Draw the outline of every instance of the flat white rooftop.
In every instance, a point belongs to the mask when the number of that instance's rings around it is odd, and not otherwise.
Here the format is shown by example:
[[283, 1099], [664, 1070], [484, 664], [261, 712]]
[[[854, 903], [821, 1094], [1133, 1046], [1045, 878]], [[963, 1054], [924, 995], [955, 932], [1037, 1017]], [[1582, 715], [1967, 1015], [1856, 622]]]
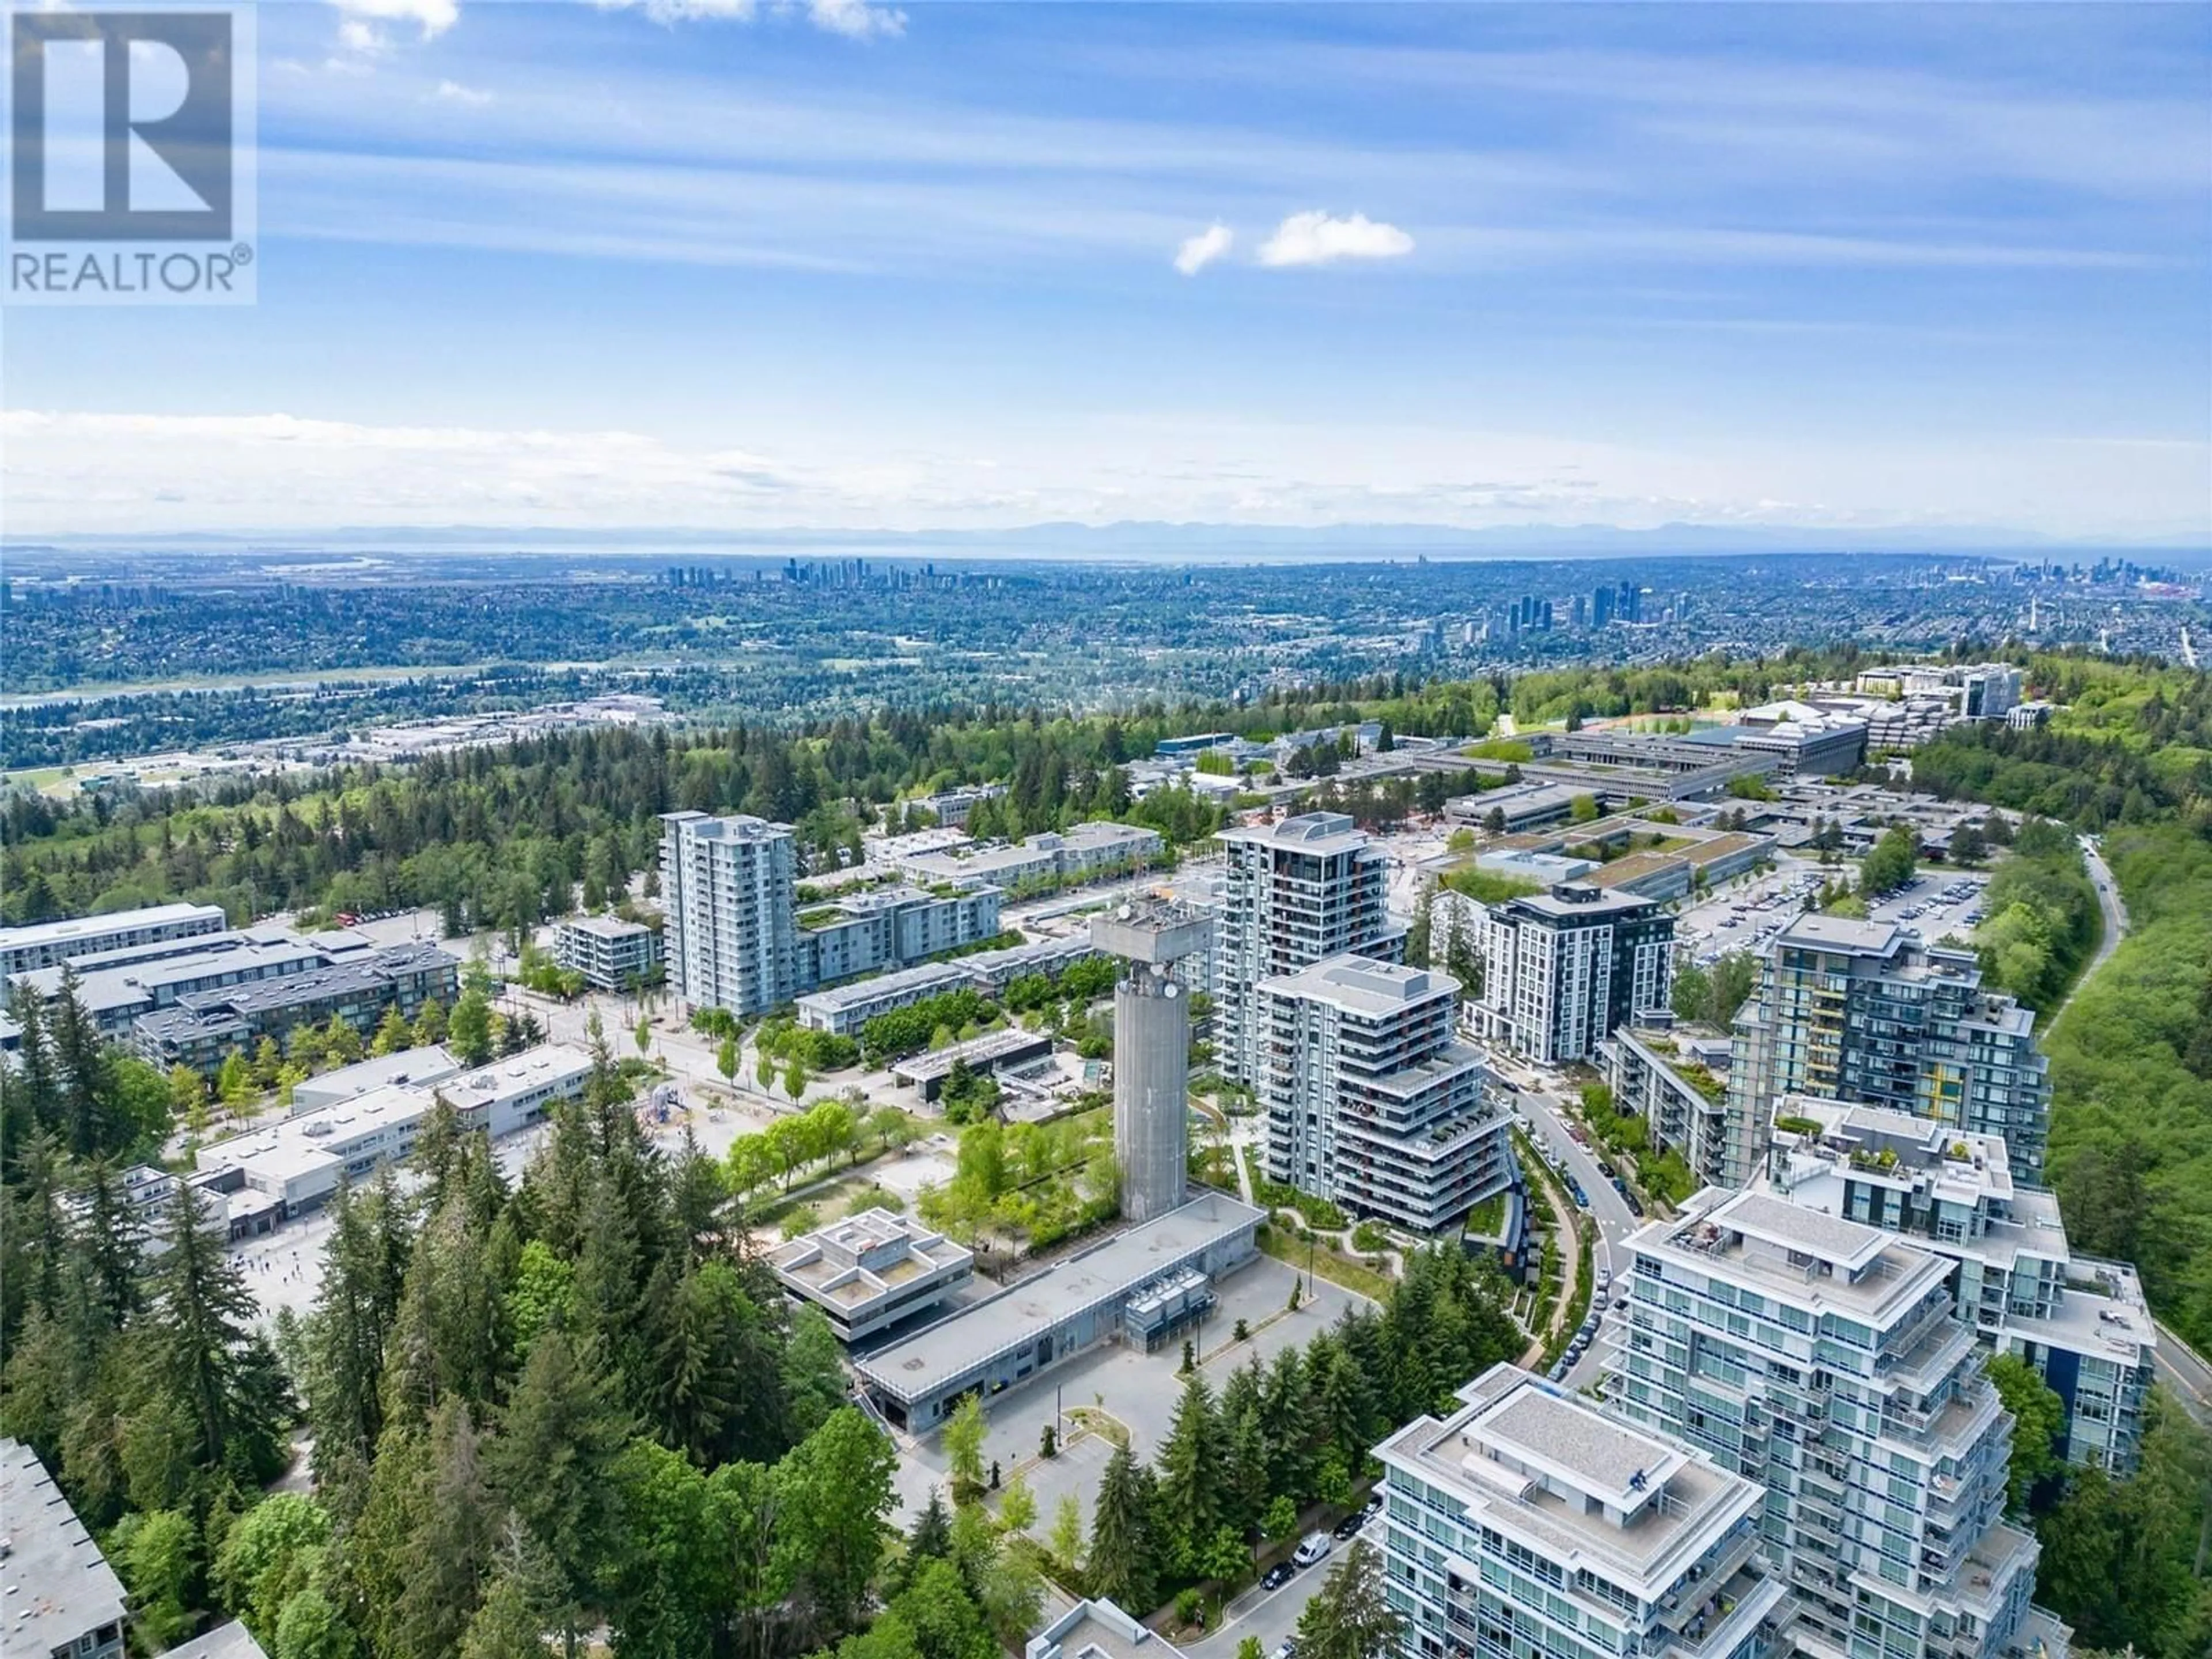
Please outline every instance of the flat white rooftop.
[[856, 1363], [860, 1372], [896, 1396], [910, 1401], [924, 1400], [1000, 1352], [1036, 1337], [1087, 1309], [1112, 1302], [1216, 1243], [1257, 1225], [1261, 1212], [1220, 1194], [1206, 1194], [1164, 1215], [1143, 1223]]

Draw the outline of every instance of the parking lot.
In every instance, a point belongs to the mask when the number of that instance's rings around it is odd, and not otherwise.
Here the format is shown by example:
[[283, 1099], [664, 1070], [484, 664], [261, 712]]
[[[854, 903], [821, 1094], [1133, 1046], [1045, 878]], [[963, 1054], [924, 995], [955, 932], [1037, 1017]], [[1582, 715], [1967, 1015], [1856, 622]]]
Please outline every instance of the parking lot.
[[[1684, 909], [1677, 922], [1677, 939], [1698, 966], [1707, 966], [1723, 955], [1761, 951], [1803, 910], [1807, 897], [1849, 869], [1786, 858], [1772, 873], [1750, 880]], [[1908, 888], [1869, 902], [1870, 918], [1916, 929], [1932, 942], [1951, 934], [1966, 937], [1981, 920], [1982, 892], [1989, 878], [1988, 871], [1924, 868]]]
[[[1133, 1455], [1149, 1461], [1168, 1435], [1182, 1385], [1180, 1343], [1151, 1354], [1116, 1344], [1103, 1346], [985, 1402], [988, 1430], [983, 1455], [987, 1466], [996, 1461], [1006, 1476], [1021, 1468], [1037, 1499], [1039, 1534], [1048, 1530], [1061, 1494], [1075, 1495], [1088, 1530], [1091, 1499], [1111, 1447], [1098, 1435], [1077, 1437], [1050, 1461], [1038, 1455], [1042, 1431], [1054, 1423], [1057, 1397], [1063, 1441], [1077, 1433], [1073, 1415], [1079, 1409], [1103, 1411], [1127, 1430]], [[1231, 1372], [1257, 1354], [1264, 1364], [1287, 1346], [1305, 1344], [1360, 1301], [1352, 1292], [1316, 1279], [1295, 1314], [1285, 1312], [1291, 1284], [1302, 1276], [1287, 1264], [1260, 1255], [1215, 1283], [1218, 1303], [1194, 1335], [1206, 1378], [1218, 1395]], [[919, 1514], [933, 1486], [949, 1492], [948, 1462], [939, 1437], [903, 1443], [896, 1480], [903, 1516]], [[1232, 1340], [1237, 1320], [1246, 1321], [1250, 1335], [1242, 1343]]]

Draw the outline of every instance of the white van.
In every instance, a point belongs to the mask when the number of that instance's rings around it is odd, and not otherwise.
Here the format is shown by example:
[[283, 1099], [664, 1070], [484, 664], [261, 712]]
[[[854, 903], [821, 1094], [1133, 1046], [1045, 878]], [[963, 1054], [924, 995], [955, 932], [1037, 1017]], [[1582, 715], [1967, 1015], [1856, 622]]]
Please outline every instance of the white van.
[[1334, 1540], [1328, 1532], [1316, 1530], [1306, 1535], [1297, 1547], [1292, 1559], [1294, 1565], [1302, 1569], [1314, 1565], [1327, 1557], [1332, 1552]]

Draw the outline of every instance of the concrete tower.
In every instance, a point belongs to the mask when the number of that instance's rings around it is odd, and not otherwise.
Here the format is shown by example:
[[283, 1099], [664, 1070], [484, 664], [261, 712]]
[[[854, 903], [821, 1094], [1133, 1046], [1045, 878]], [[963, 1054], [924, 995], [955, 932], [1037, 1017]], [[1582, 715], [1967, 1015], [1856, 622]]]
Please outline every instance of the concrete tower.
[[1115, 1138], [1125, 1221], [1147, 1222], [1183, 1205], [1186, 1195], [1188, 1022], [1187, 990], [1172, 976], [1175, 963], [1206, 948], [1212, 933], [1209, 918], [1176, 905], [1158, 902], [1123, 905], [1091, 923], [1092, 945], [1128, 965], [1117, 984], [1115, 1007]]

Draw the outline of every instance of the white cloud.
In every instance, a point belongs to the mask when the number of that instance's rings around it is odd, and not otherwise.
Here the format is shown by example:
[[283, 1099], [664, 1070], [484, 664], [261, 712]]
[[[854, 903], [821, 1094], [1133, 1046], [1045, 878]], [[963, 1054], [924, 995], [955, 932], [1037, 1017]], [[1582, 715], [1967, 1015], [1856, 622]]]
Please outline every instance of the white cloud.
[[1227, 252], [1233, 244], [1234, 234], [1229, 228], [1217, 222], [1206, 230], [1185, 240], [1181, 245], [1174, 261], [1176, 270], [1185, 276], [1192, 276]]
[[[805, 9], [808, 20], [819, 29], [854, 40], [900, 36], [905, 32], [907, 18], [903, 10], [864, 0], [806, 0]], [[701, 21], [722, 21], [750, 23], [759, 15], [758, 0], [592, 0], [602, 10], [641, 9], [651, 21], [664, 26]], [[793, 8], [781, 2], [773, 9], [776, 15], [787, 15]]]
[[455, 103], [471, 107], [481, 107], [493, 103], [495, 95], [488, 91], [469, 87], [448, 79], [439, 82], [434, 94], [440, 100]]
[[903, 35], [907, 21], [905, 12], [890, 7], [868, 3], [870, 0], [809, 0], [808, 15], [816, 27], [855, 40]]
[[1287, 216], [1258, 252], [1261, 264], [1280, 267], [1324, 264], [1344, 258], [1377, 259], [1405, 256], [1413, 249], [1413, 238], [1393, 225], [1370, 221], [1358, 212], [1340, 219], [1318, 210]]
[[763, 453], [739, 430], [400, 426], [290, 416], [0, 411], [0, 477], [17, 534], [325, 527], [338, 525], [956, 528], [1122, 518], [1278, 524], [1407, 522], [1462, 526], [1727, 524], [2021, 524], [2073, 534], [2202, 532], [2203, 472], [2212, 449], [2199, 440], [1929, 442], [1914, 436], [1837, 445], [1727, 434], [1646, 447], [1544, 433], [1386, 421], [1254, 422], [1176, 410], [1025, 413], [1020, 422], [963, 427], [933, 404], [925, 418], [806, 423], [763, 408], [750, 424], [779, 434], [775, 453]]
[[433, 39], [450, 29], [459, 18], [458, 0], [333, 0], [350, 25], [363, 19], [370, 22], [412, 22], [418, 26], [422, 40]]
[[387, 48], [388, 43], [381, 31], [374, 25], [361, 19], [348, 17], [340, 21], [338, 35], [339, 46], [344, 51], [364, 57], [374, 57], [382, 54]]

